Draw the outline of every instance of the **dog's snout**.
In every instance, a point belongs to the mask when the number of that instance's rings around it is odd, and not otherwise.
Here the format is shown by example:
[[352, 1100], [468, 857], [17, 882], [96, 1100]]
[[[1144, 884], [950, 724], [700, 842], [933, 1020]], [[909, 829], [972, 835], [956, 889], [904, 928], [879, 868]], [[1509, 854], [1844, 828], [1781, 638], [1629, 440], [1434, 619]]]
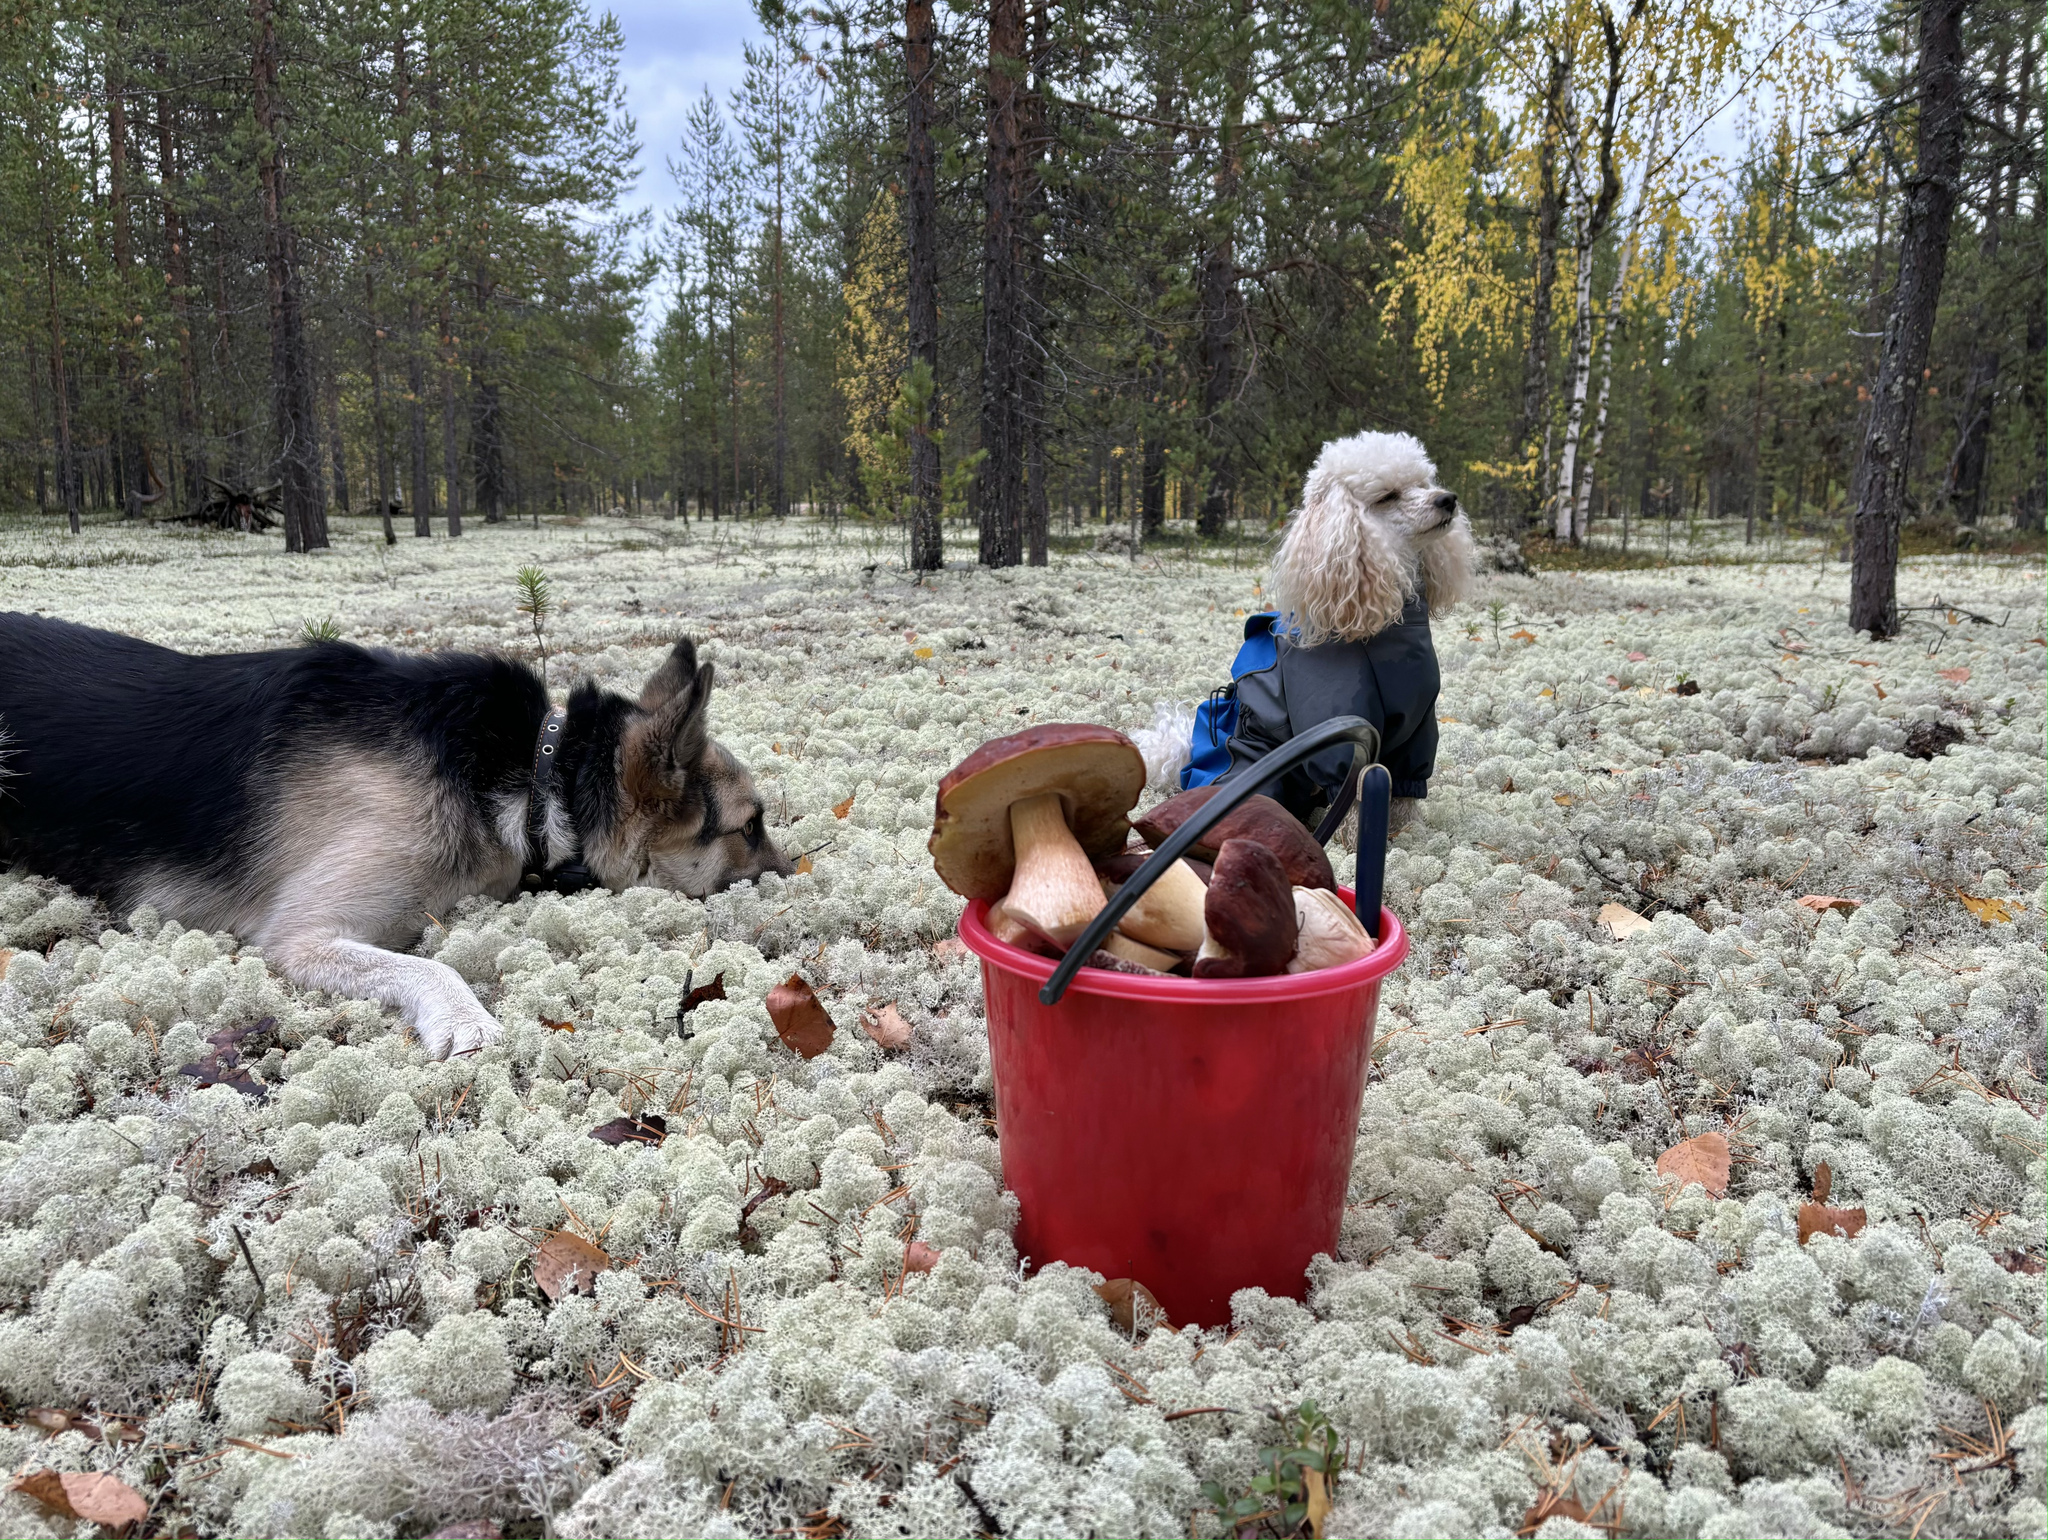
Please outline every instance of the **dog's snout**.
[[1448, 492], [1440, 492], [1432, 498], [1433, 506], [1447, 514], [1455, 511], [1458, 505], [1458, 500], [1455, 494]]

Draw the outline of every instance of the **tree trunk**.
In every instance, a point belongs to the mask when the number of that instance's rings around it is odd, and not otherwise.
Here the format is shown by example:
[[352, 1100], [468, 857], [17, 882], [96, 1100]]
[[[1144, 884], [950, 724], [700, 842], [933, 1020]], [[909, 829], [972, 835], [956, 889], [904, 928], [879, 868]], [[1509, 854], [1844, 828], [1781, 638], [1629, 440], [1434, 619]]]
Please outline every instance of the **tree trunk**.
[[1584, 422], [1591, 364], [1591, 287], [1595, 247], [1605, 230], [1622, 187], [1612, 156], [1624, 56], [1612, 13], [1602, 10], [1600, 17], [1607, 51], [1608, 80], [1600, 122], [1597, 158], [1600, 180], [1597, 192], [1583, 211], [1575, 244], [1574, 321], [1570, 400], [1554, 498], [1554, 532], [1556, 540], [1576, 542], [1578, 450]]
[[772, 481], [773, 513], [778, 520], [790, 512], [787, 485], [787, 462], [788, 440], [785, 369], [786, 365], [784, 271], [785, 176], [786, 151], [779, 142], [776, 154], [772, 242], [771, 344], [773, 367], [773, 406], [774, 428]]
[[367, 265], [364, 270], [365, 317], [367, 324], [367, 357], [372, 399], [372, 427], [379, 513], [384, 541], [387, 546], [395, 544], [396, 536], [393, 522], [394, 472], [384, 394], [382, 359], [382, 330], [379, 325], [377, 299], [373, 270]]
[[1617, 260], [1615, 276], [1608, 295], [1598, 368], [1601, 378], [1592, 431], [1573, 523], [1574, 530], [1582, 535], [1589, 528], [1591, 495], [1603, 442], [1613, 378], [1614, 345], [1622, 325], [1622, 307], [1632, 263], [1637, 250], [1659, 138], [1662, 104], [1661, 97], [1652, 115], [1643, 161], [1642, 178]]
[[[208, 459], [199, 432], [198, 391], [191, 324], [189, 251], [177, 199], [179, 180], [173, 119], [168, 91], [156, 93], [159, 191], [165, 254], [165, 280], [172, 311], [178, 356], [179, 384], [176, 406], [177, 463], [185, 509], [196, 508], [205, 496]], [[161, 53], [157, 56], [158, 74], [166, 73], [168, 63]]]
[[[1552, 326], [1561, 208], [1557, 178], [1557, 145], [1563, 128], [1565, 85], [1569, 77], [1569, 60], [1561, 53], [1551, 53], [1545, 89], [1545, 121], [1538, 149], [1539, 197], [1536, 228], [1537, 250], [1530, 337], [1525, 351], [1520, 411], [1510, 443], [1509, 463], [1519, 465], [1540, 425], [1548, 425], [1549, 345]], [[1549, 467], [1539, 467], [1539, 479], [1531, 485], [1522, 513], [1523, 523], [1540, 510], [1542, 475]]]
[[2041, 164], [2036, 162], [2031, 236], [2028, 246], [2035, 262], [2025, 282], [2028, 301], [2020, 402], [2032, 453], [2031, 475], [2019, 500], [2015, 522], [2019, 532], [2042, 533], [2048, 506], [2048, 401], [2044, 401], [2044, 367], [2048, 367], [2048, 273], [2041, 264], [2048, 245], [2048, 188], [2043, 185]]
[[126, 16], [116, 16], [109, 30], [105, 71], [108, 145], [108, 207], [111, 230], [114, 301], [118, 310], [115, 356], [118, 394], [116, 444], [126, 518], [139, 518], [145, 504], [156, 500], [148, 483], [148, 456], [145, 441], [147, 409], [138, 354], [138, 308], [132, 266], [133, 246], [129, 202], [128, 169], [129, 153], [125, 66], [128, 26]]
[[1226, 93], [1213, 174], [1214, 197], [1208, 213], [1206, 246], [1202, 254], [1198, 290], [1202, 314], [1203, 422], [1207, 454], [1207, 483], [1197, 529], [1205, 539], [1221, 536], [1231, 513], [1236, 489], [1237, 469], [1231, 409], [1237, 393], [1237, 340], [1240, 317], [1235, 232], [1239, 216], [1236, 204], [1242, 174], [1240, 135], [1247, 92], [1250, 12], [1244, 0], [1232, 5], [1233, 33], [1224, 72]]
[[258, 136], [258, 165], [265, 235], [271, 345], [271, 384], [274, 430], [280, 460], [282, 509], [287, 551], [308, 551], [329, 545], [324, 506], [320, 502], [319, 446], [313, 387], [302, 319], [295, 236], [287, 216], [286, 177], [277, 127], [277, 54], [272, 0], [249, 0], [255, 36], [252, 52], [252, 101]]
[[1038, 568], [1048, 565], [1049, 515], [1046, 480], [1044, 358], [1049, 327], [1044, 300], [1043, 228], [1049, 211], [1047, 191], [1038, 161], [1048, 142], [1049, 116], [1044, 77], [1049, 55], [1047, 32], [1049, 6], [1042, 3], [1032, 8], [1031, 87], [1018, 112], [1023, 144], [1021, 173], [1024, 181], [1020, 232], [1025, 351], [1021, 363], [1021, 391], [1019, 417], [1027, 482], [1023, 511], [1023, 546], [1028, 564]]
[[71, 534], [81, 533], [78, 472], [71, 435], [62, 317], [57, 285], [58, 257], [54, 222], [48, 214], [47, 189], [45, 193], [45, 244], [51, 377], [55, 409], [55, 458], [59, 500], [66, 513]]
[[1008, 567], [1020, 562], [1025, 468], [1021, 419], [1024, 351], [1020, 224], [1025, 200], [1021, 117], [1025, 55], [1023, 0], [990, 0], [988, 17], [987, 144], [983, 270], [984, 345], [981, 390], [981, 448], [984, 456], [979, 475], [980, 561], [991, 567]]
[[1962, 164], [1965, 124], [1960, 23], [1964, 0], [1922, 0], [1916, 85], [1919, 105], [1915, 166], [1904, 187], [1898, 279], [1887, 324], [1858, 473], [1849, 626], [1883, 640], [1899, 630], [1895, 583], [1899, 527], [1906, 501], [1914, 418], [1945, 269], [1948, 242]]
[[338, 376], [330, 366], [325, 376], [325, 397], [329, 456], [333, 480], [333, 501], [340, 513], [348, 515], [351, 511], [344, 439], [342, 433]]
[[905, 0], [906, 113], [907, 328], [909, 365], [924, 364], [930, 372], [932, 389], [928, 403], [912, 424], [909, 452], [910, 564], [914, 573], [937, 571], [943, 567], [942, 490], [939, 445], [932, 435], [937, 419], [938, 321], [938, 241], [936, 187], [937, 158], [932, 131], [936, 115], [933, 50], [935, 30], [932, 0]]

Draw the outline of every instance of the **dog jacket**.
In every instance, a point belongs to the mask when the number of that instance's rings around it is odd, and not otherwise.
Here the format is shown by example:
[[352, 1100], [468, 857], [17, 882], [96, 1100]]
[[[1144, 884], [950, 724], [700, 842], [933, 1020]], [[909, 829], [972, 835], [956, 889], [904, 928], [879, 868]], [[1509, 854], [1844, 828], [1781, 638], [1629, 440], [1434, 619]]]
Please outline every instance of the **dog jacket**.
[[[1268, 611], [1248, 617], [1231, 684], [1197, 709], [1190, 762], [1181, 774], [1182, 788], [1242, 779], [1268, 754], [1299, 733], [1340, 715], [1357, 715], [1372, 723], [1380, 733], [1379, 761], [1389, 769], [1395, 797], [1425, 798], [1438, 744], [1435, 704], [1441, 687], [1425, 598], [1419, 593], [1410, 599], [1398, 621], [1367, 639], [1301, 647], [1292, 640], [1277, 614]], [[1265, 791], [1312, 828], [1316, 811], [1335, 800], [1351, 767], [1352, 749], [1340, 744], [1308, 760]]]

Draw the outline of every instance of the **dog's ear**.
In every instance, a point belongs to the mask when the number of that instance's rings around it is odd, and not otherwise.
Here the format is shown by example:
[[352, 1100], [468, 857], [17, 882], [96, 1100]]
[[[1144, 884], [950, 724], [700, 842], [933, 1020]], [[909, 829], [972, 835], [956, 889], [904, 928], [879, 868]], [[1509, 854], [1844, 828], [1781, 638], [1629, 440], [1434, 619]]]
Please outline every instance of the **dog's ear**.
[[628, 730], [624, 759], [628, 790], [642, 796], [678, 791], [703, 754], [708, 741], [707, 709], [715, 675], [711, 663], [698, 664], [694, 643], [688, 637], [677, 641], [668, 659], [647, 679], [638, 702], [645, 715]]

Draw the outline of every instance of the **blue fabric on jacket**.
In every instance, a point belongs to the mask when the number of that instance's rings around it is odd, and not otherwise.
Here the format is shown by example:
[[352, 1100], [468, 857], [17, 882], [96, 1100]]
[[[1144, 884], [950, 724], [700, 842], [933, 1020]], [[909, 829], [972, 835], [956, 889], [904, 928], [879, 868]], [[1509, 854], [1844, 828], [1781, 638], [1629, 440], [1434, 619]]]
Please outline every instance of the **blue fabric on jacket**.
[[[1340, 715], [1357, 715], [1374, 724], [1381, 736], [1378, 760], [1390, 770], [1395, 797], [1425, 798], [1438, 743], [1435, 707], [1441, 680], [1430, 634], [1427, 602], [1417, 593], [1394, 624], [1362, 642], [1330, 642], [1308, 649], [1293, 643], [1275, 614], [1248, 617], [1244, 644], [1233, 667], [1233, 700], [1205, 702], [1197, 714], [1191, 763], [1182, 776], [1183, 787], [1243, 779], [1269, 753], [1299, 733]], [[1318, 755], [1264, 790], [1306, 823], [1340, 791], [1353, 759], [1349, 745], [1340, 745]], [[1220, 749], [1211, 735], [1224, 733]]]

